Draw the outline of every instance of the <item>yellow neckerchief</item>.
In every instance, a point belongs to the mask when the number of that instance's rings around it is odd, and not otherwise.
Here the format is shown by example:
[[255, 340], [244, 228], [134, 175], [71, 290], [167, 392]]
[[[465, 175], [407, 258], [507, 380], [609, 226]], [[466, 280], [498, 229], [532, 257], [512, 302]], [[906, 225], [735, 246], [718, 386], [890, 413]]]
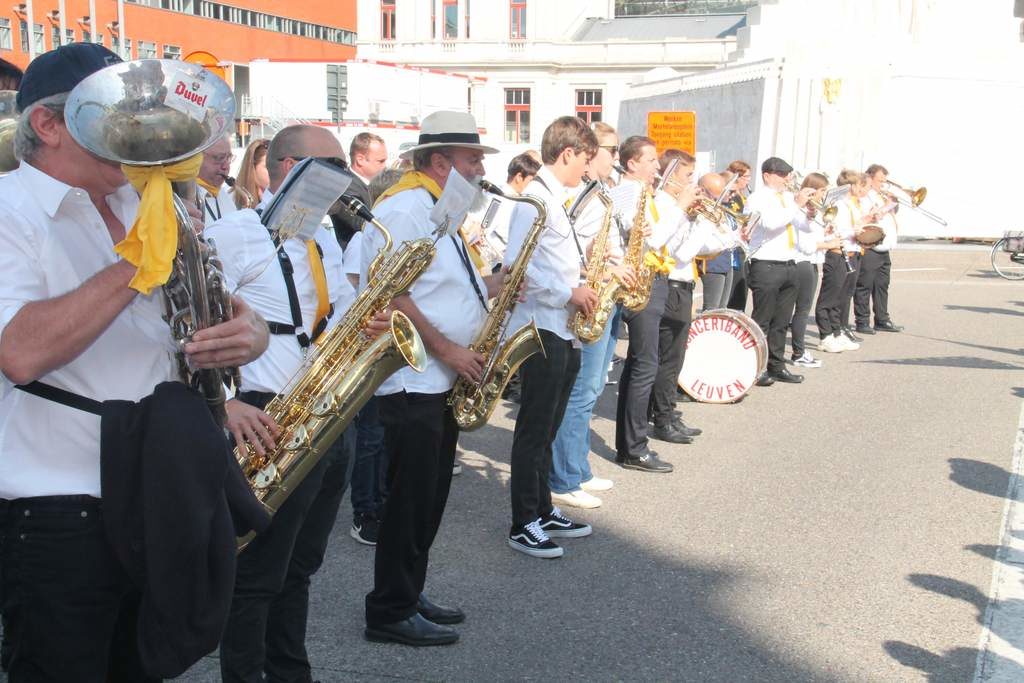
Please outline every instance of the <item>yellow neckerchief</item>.
[[[795, 236], [793, 226], [791, 222], [786, 226], [787, 230], [787, 234], [788, 244], [789, 249], [794, 249], [795, 245]], [[780, 201], [780, 202], [784, 208], [785, 206], [784, 196], [783, 192], [777, 192], [776, 194]]]
[[166, 283], [172, 271], [172, 263], [178, 247], [178, 226], [173, 204], [171, 182], [189, 181], [195, 178], [202, 163], [202, 153], [174, 164], [143, 167], [122, 165], [122, 170], [135, 189], [140, 193], [140, 202], [135, 221], [125, 239], [114, 247], [115, 252], [139, 269], [128, 285], [146, 296], [153, 288]]
[[330, 310], [330, 305], [326, 275], [321, 256], [314, 238], [305, 241], [312, 275], [317, 293], [317, 307], [313, 325], [310, 331], [311, 335], [317, 328], [321, 320], [327, 316]]
[[[422, 172], [413, 170], [407, 172], [393, 185], [380, 194], [374, 205], [376, 207], [382, 200], [406, 190], [421, 188], [425, 189], [432, 195], [435, 200], [439, 199], [442, 193], [441, 187], [431, 178]], [[470, 244], [462, 226], [459, 227], [459, 235], [474, 265], [482, 275], [491, 273], [486, 263], [476, 246]]]
[[[669, 252], [667, 246], [663, 246], [658, 250], [650, 250], [645, 253], [643, 262], [644, 266], [657, 273], [668, 275], [674, 269], [676, 262]], [[647, 193], [647, 199], [646, 203], [649, 208], [653, 222], [658, 222], [660, 218], [654, 202], [654, 196], [646, 189], [642, 190]]]
[[211, 195], [215, 198], [217, 198], [220, 190], [220, 186], [216, 187], [208, 183], [201, 178], [197, 177], [196, 180], [197, 184], [205, 190]]

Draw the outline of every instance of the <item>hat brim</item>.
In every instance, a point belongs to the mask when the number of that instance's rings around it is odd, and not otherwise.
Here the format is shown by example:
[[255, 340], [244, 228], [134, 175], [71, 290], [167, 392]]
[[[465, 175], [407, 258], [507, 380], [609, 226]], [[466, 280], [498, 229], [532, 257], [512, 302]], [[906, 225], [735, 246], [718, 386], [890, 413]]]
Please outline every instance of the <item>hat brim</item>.
[[480, 144], [455, 142], [430, 142], [407, 149], [399, 155], [399, 159], [406, 160], [410, 160], [417, 151], [433, 148], [446, 147], [455, 147], [471, 149], [482, 151], [485, 154], [494, 154], [500, 151], [495, 148]]

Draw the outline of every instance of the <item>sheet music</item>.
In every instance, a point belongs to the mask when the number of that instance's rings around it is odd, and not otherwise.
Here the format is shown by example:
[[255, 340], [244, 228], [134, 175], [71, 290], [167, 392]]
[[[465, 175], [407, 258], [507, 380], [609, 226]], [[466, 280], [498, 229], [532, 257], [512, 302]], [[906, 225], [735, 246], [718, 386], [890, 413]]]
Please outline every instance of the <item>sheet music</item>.
[[437, 226], [438, 231], [453, 235], [457, 233], [475, 200], [483, 190], [468, 181], [452, 167], [441, 196], [434, 206], [430, 214], [430, 219]]
[[614, 213], [627, 225], [631, 225], [635, 218], [643, 188], [642, 184], [634, 182], [624, 182], [606, 191], [613, 203]]
[[329, 209], [351, 184], [352, 177], [339, 167], [325, 161], [313, 158], [307, 158], [297, 164], [288, 175], [262, 216], [262, 222], [277, 236], [279, 243], [295, 235], [304, 240], [312, 239]]

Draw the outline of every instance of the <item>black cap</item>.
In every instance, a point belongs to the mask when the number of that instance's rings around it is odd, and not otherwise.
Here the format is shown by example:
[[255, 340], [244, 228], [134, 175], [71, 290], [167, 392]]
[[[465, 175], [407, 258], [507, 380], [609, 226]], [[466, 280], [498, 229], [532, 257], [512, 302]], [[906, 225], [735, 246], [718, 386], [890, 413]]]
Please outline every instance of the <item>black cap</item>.
[[786, 176], [793, 172], [793, 167], [791, 166], [785, 161], [777, 157], [770, 157], [763, 162], [761, 168], [761, 173], [769, 173], [777, 175]]
[[69, 92], [80, 82], [93, 73], [123, 60], [103, 45], [91, 43], [72, 43], [40, 55], [30, 63], [26, 70], [19, 89], [16, 102], [19, 111], [23, 111], [32, 104], [44, 98], [61, 93]]

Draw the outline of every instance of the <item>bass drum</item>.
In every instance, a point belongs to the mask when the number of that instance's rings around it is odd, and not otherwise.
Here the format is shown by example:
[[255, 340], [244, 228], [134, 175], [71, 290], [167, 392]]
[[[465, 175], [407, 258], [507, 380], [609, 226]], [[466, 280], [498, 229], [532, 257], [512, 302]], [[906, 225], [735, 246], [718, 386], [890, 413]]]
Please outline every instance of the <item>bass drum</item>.
[[743, 312], [727, 309], [715, 309], [701, 314], [691, 324], [687, 340], [687, 348], [683, 366], [678, 379], [679, 387], [698, 402], [717, 403], [731, 403], [742, 399], [767, 367], [768, 349], [766, 336], [754, 320]]

